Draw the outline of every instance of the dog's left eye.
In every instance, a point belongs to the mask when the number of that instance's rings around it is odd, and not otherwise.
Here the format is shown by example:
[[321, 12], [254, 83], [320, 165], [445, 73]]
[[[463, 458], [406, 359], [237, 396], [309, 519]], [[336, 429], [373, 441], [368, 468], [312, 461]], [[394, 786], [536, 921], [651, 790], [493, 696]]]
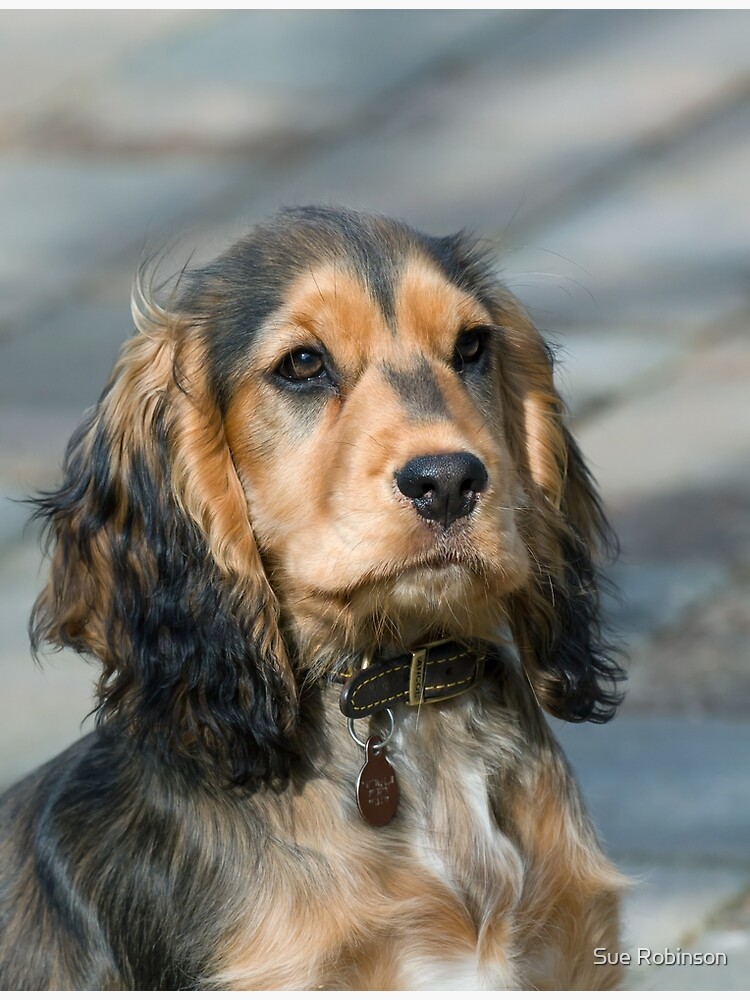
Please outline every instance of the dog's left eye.
[[306, 382], [328, 374], [323, 356], [317, 351], [307, 348], [298, 348], [287, 355], [276, 368], [276, 372], [284, 379], [294, 382]]
[[475, 363], [481, 358], [484, 352], [486, 337], [485, 331], [481, 327], [465, 331], [459, 336], [454, 351], [453, 366], [457, 372], [463, 371], [464, 367]]

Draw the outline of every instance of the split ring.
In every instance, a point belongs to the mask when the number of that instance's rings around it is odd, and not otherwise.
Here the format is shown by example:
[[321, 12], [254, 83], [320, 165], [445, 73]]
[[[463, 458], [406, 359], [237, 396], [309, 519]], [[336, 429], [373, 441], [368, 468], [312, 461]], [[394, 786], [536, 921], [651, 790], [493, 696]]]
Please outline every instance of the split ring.
[[[379, 752], [385, 747], [393, 735], [395, 727], [395, 720], [393, 712], [387, 708], [383, 710], [388, 716], [388, 731], [383, 735], [378, 743], [372, 746], [373, 752]], [[367, 745], [367, 741], [360, 738], [356, 733], [354, 729], [354, 719], [348, 718], [348, 730], [351, 737], [358, 745], [364, 749]]]

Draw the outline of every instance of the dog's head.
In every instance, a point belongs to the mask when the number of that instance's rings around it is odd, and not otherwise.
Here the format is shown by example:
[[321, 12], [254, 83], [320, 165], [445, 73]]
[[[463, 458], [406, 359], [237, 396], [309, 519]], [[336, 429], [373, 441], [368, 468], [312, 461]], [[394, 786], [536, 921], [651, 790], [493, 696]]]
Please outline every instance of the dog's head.
[[547, 348], [514, 299], [495, 281], [484, 254], [464, 235], [433, 239], [385, 218], [314, 208], [284, 212], [213, 263], [185, 277], [168, 311], [145, 299], [136, 310], [138, 332], [126, 345], [99, 402], [69, 444], [63, 486], [37, 501], [54, 543], [51, 579], [34, 608], [33, 635], [95, 656], [105, 665], [99, 688], [100, 711], [169, 751], [215, 761], [236, 780], [273, 773], [285, 764], [297, 719], [300, 683], [377, 644], [397, 646], [444, 636], [491, 641], [511, 632], [540, 703], [562, 718], [603, 720], [613, 712], [613, 666], [601, 649], [593, 556], [607, 530], [585, 466], [565, 427]]

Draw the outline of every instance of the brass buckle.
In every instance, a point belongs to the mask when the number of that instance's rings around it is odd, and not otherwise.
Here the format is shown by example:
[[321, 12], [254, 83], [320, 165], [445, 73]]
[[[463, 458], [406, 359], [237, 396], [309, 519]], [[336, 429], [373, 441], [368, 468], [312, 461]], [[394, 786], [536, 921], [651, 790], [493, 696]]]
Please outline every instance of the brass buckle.
[[[425, 687], [428, 651], [440, 646], [457, 643], [452, 639], [445, 639], [432, 642], [412, 652], [412, 658], [410, 670], [408, 706], [417, 707], [424, 703], [424, 693]], [[475, 668], [470, 682], [458, 692], [436, 697], [430, 697], [429, 703], [444, 701], [472, 690], [481, 680], [483, 676], [486, 657], [484, 653], [474, 652], [467, 645], [466, 652], [473, 652], [475, 656]]]
[[408, 705], [413, 707], [423, 704], [423, 698], [426, 667], [427, 646], [413, 652], [410, 670], [409, 693]]

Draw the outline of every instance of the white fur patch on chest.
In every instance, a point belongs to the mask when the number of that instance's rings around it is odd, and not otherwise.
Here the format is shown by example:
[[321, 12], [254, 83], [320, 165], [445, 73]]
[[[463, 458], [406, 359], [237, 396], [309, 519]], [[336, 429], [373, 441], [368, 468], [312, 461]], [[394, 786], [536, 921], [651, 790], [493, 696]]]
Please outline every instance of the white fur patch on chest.
[[402, 988], [419, 991], [480, 991], [514, 989], [516, 982], [511, 966], [504, 970], [500, 968], [483, 969], [478, 956], [470, 956], [443, 961], [434, 957], [406, 954], [402, 956], [400, 980], [405, 984]]

